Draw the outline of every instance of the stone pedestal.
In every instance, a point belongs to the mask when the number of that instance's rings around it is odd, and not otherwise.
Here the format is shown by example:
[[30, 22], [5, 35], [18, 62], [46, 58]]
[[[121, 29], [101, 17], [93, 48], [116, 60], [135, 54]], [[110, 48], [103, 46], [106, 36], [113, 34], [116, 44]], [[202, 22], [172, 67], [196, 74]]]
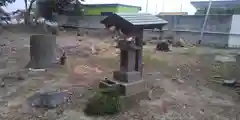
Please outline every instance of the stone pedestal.
[[114, 71], [113, 74], [113, 78], [116, 80], [123, 82], [131, 83], [132, 82], [138, 81], [142, 79], [141, 77], [141, 73], [136, 71], [128, 72], [118, 71]]
[[101, 81], [100, 84], [100, 88], [112, 88], [118, 91], [126, 103], [130, 100], [131, 102], [136, 101], [147, 98], [148, 94], [148, 90], [147, 90], [145, 81], [142, 78], [142, 65], [142, 58], [142, 54], [140, 54], [142, 51], [142, 44], [139, 44], [139, 38], [136, 37], [136, 39], [132, 41], [121, 40], [118, 45], [121, 51], [120, 58], [120, 70], [116, 71], [113, 72], [113, 80], [109, 80]]
[[146, 84], [144, 80], [141, 80], [129, 83], [125, 82], [120, 82], [116, 80], [104, 80], [106, 81], [101, 81], [100, 84], [100, 88], [110, 88], [110, 87], [117, 90], [122, 96], [131, 96], [142, 92], [147, 91], [146, 87], [145, 83]]

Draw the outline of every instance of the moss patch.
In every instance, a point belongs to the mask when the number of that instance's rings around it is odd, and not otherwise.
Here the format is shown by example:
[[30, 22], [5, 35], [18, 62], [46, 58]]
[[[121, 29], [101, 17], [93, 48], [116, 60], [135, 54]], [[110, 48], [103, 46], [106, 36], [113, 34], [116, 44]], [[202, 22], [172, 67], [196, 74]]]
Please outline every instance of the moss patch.
[[111, 89], [98, 89], [100, 90], [96, 90], [95, 95], [91, 98], [86, 106], [85, 110], [84, 111], [87, 115], [98, 116], [111, 115], [119, 113], [121, 111], [121, 107], [120, 96], [115, 90]]

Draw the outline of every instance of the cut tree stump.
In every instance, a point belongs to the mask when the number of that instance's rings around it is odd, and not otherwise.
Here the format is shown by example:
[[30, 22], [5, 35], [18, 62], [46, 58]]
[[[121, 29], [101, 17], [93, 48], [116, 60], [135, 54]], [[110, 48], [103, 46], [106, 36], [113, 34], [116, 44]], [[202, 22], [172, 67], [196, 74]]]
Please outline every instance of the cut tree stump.
[[34, 35], [30, 36], [30, 61], [26, 67], [29, 68], [41, 69], [50, 67], [52, 65], [57, 62], [56, 51], [57, 46], [56, 41], [56, 36], [52, 35]]

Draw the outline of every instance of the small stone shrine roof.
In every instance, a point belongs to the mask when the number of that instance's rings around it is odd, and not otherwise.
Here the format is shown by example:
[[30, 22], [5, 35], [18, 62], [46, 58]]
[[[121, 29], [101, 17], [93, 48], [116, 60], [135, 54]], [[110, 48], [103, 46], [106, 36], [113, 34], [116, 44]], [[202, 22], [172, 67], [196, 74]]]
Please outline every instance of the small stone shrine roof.
[[156, 28], [161, 29], [163, 25], [164, 25], [168, 23], [167, 21], [160, 18], [156, 16], [146, 13], [115, 13], [113, 14], [108, 16], [108, 17], [101, 21], [101, 23], [106, 25], [108, 26], [112, 26], [114, 25], [119, 28], [125, 28], [134, 27], [146, 29], [152, 29]]
[[136, 25], [140, 25], [155, 24], [167, 24], [168, 22], [156, 16], [146, 13], [117, 13], [115, 14], [130, 22], [131, 24]]

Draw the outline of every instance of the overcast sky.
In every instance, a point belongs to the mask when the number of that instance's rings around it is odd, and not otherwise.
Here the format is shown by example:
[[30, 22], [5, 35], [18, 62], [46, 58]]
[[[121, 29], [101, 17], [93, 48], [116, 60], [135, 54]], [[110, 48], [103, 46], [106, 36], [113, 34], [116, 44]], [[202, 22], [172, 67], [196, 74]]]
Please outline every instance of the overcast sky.
[[[194, 14], [195, 10], [193, 6], [190, 4], [190, 0], [148, 0], [148, 7], [147, 12], [150, 13], [154, 14], [157, 13], [164, 11], [165, 12], [178, 12], [182, 11], [183, 12], [187, 12], [190, 14]], [[113, 3], [117, 3], [130, 5], [141, 6], [142, 8], [142, 12], [146, 12], [146, 6], [147, 0], [84, 0], [87, 1], [83, 3], [92, 4], [102, 4], [107, 3], [105, 4]], [[6, 9], [8, 11], [13, 11], [17, 9], [24, 9], [24, 0], [15, 0], [17, 1], [13, 4], [8, 5]]]

